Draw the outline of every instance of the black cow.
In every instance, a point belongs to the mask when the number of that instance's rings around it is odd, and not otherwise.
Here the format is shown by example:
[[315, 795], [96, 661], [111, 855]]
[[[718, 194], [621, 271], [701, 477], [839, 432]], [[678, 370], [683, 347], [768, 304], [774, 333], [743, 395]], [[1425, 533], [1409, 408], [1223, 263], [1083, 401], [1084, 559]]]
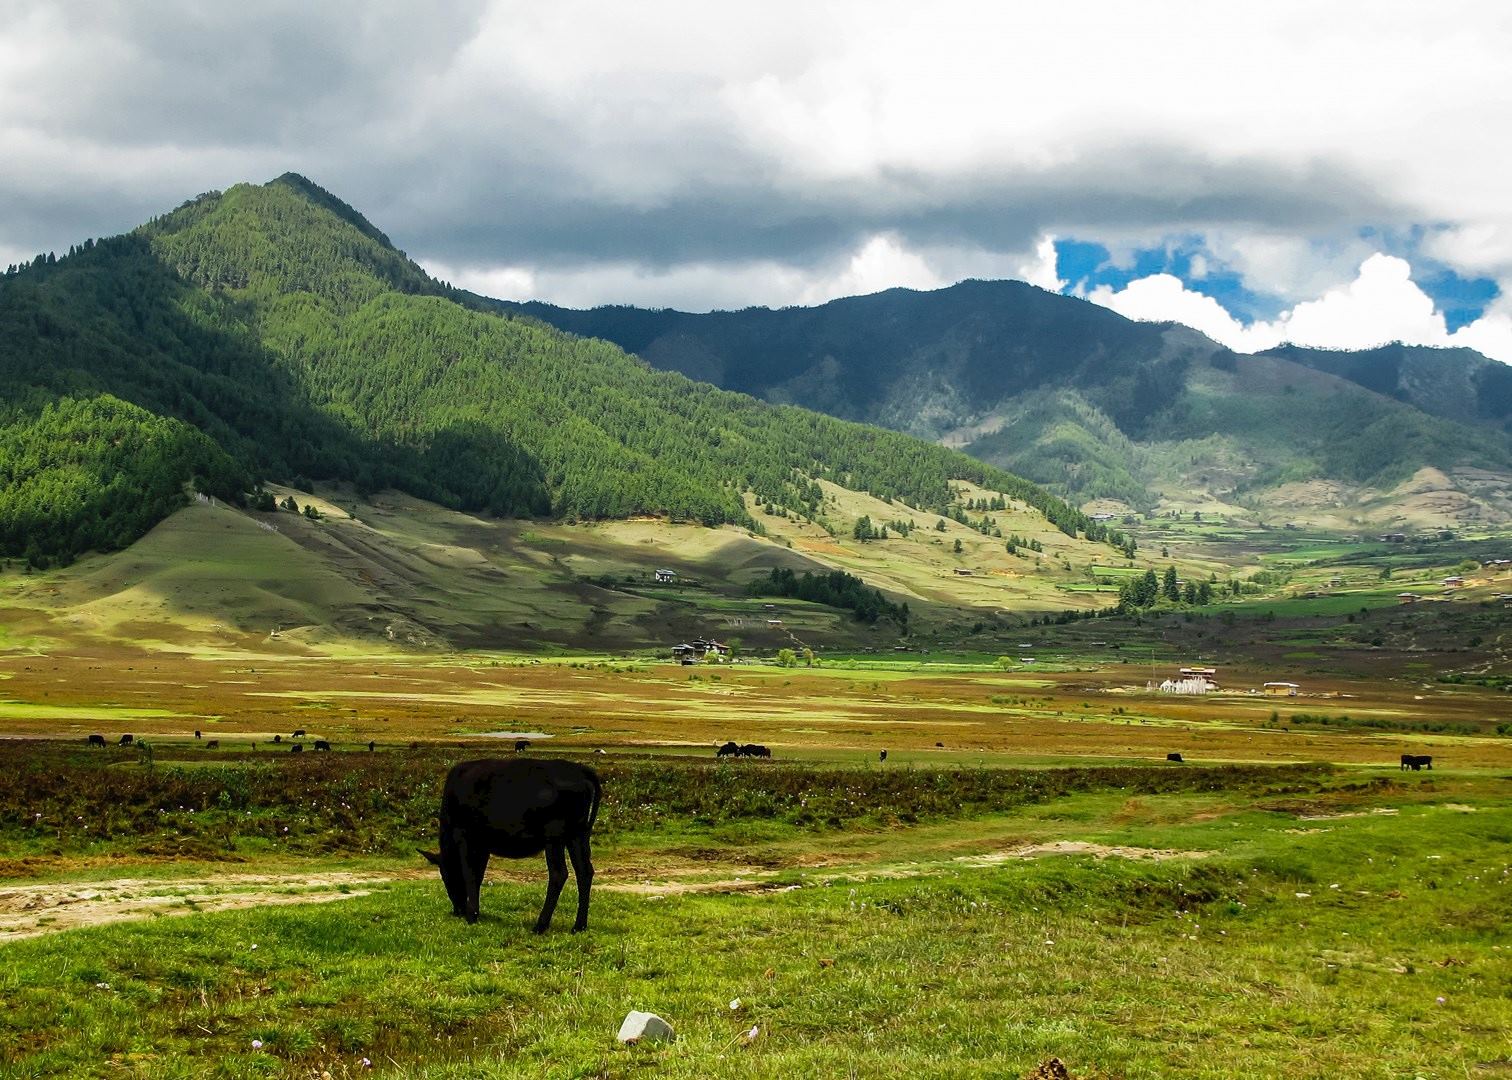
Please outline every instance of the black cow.
[[87, 737], [87, 745], [94, 746], [105, 747], [106, 743], [105, 736], [98, 734], [92, 734]]
[[193, 736], [197, 739], [202, 739], [202, 734], [200, 730], [196, 729]]
[[545, 851], [548, 870], [548, 890], [534, 932], [545, 933], [568, 875], [565, 856], [570, 856], [578, 888], [578, 907], [573, 932], [586, 929], [592, 877], [590, 838], [600, 804], [602, 787], [594, 769], [563, 760], [519, 758], [465, 761], [454, 766], [446, 777], [439, 817], [439, 851], [420, 853], [438, 868], [455, 914], [474, 924], [479, 916], [479, 893], [490, 856], [525, 858]]
[[282, 738], [281, 734], [276, 734], [273, 739], [273, 741], [276, 745], [282, 743]]
[[943, 744], [942, 742], [938, 742], [935, 744], [936, 748], [943, 748]]
[[219, 749], [219, 742], [215, 739], [205, 742], [205, 749]]
[[133, 735], [129, 734], [123, 734], [118, 741], [118, 745], [121, 746], [131, 745], [134, 741]]
[[295, 743], [289, 747], [291, 753], [302, 753], [304, 749], [303, 744]]
[[305, 729], [298, 729], [292, 733], [292, 738], [301, 738], [306, 737], [306, 733]]
[[318, 739], [314, 743], [314, 749], [318, 751], [329, 751], [333, 748], [328, 740]]
[[888, 752], [886, 749], [880, 751], [879, 756], [879, 761], [884, 762], [887, 760]]
[[763, 745], [755, 744], [745, 744], [740, 747], [739, 752], [741, 756], [760, 758], [771, 758], [771, 751]]
[[723, 758], [731, 756], [739, 756], [741, 751], [740, 746], [733, 741], [729, 741], [719, 747], [716, 752], [716, 758]]
[[1180, 753], [1169, 753], [1166, 758], [1167, 762], [1184, 763], [1184, 759]]
[[1428, 755], [1416, 755], [1402, 754], [1401, 759], [1400, 771], [1412, 770], [1417, 771], [1425, 767], [1432, 771], [1432, 757]]
[[370, 752], [375, 752], [376, 748], [376, 742], [371, 740], [368, 744], [368, 748]]
[[530, 741], [525, 739], [517, 739], [515, 742], [514, 748], [517, 753], [523, 752], [529, 749], [531, 745]]

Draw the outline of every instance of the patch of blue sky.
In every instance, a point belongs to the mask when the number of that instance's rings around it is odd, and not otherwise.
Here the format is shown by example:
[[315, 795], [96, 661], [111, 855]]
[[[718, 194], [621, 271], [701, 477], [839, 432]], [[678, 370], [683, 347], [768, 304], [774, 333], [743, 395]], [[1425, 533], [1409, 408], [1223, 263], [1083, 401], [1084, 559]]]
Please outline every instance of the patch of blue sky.
[[[1178, 278], [1187, 289], [1211, 297], [1242, 323], [1273, 320], [1291, 305], [1278, 296], [1246, 288], [1242, 277], [1206, 250], [1200, 235], [1176, 238], [1159, 247], [1136, 249], [1127, 257], [1115, 260], [1106, 245], [1074, 238], [1056, 239], [1057, 275], [1068, 283], [1066, 291], [1083, 294], [1103, 285], [1119, 291], [1133, 280], [1164, 272]], [[1479, 318], [1501, 291], [1491, 278], [1465, 276], [1421, 251], [1427, 229], [1392, 230], [1361, 228], [1358, 235], [1383, 253], [1399, 256], [1410, 264], [1412, 281], [1432, 300], [1451, 333]]]
[[1068, 283], [1068, 292], [1086, 293], [1101, 285], [1120, 291], [1133, 280], [1161, 273], [1175, 276], [1190, 290], [1211, 297], [1243, 323], [1273, 319], [1284, 309], [1281, 298], [1248, 289], [1241, 277], [1206, 251], [1200, 236], [1179, 238], [1159, 247], [1135, 249], [1126, 261], [1114, 261], [1108, 248], [1095, 242], [1072, 239], [1056, 239], [1057, 276]]

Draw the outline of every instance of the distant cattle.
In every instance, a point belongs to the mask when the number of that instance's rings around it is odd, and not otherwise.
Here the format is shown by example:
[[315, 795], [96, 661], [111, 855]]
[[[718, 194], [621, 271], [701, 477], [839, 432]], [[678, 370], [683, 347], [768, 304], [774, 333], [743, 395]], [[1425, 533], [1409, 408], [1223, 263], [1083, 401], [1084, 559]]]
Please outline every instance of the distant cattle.
[[1167, 762], [1183, 763], [1184, 759], [1180, 753], [1169, 753], [1166, 758]]
[[739, 756], [762, 758], [771, 758], [771, 751], [763, 745], [757, 744], [744, 744], [739, 749]]
[[884, 763], [887, 759], [888, 751], [884, 749], [879, 752], [879, 761]]
[[375, 752], [376, 748], [376, 741], [371, 741], [367, 744], [370, 752]]
[[292, 733], [292, 738], [301, 738], [306, 737], [306, 733], [305, 729], [298, 729]]
[[1400, 771], [1408, 770], [1417, 771], [1425, 767], [1432, 771], [1432, 755], [1416, 755], [1402, 754], [1400, 760]]
[[938, 742], [934, 745], [938, 748], [943, 748], [943, 744], [942, 742]]
[[200, 730], [196, 729], [193, 736], [197, 739], [202, 739], [202, 734]]
[[517, 753], [526, 751], [530, 748], [531, 744], [529, 740], [523, 739], [517, 739], [515, 742], [514, 748]]
[[133, 735], [129, 734], [122, 734], [117, 745], [122, 746], [131, 745], [134, 741]]
[[219, 744], [218, 740], [213, 739], [205, 742], [205, 749], [219, 749]]
[[409, 746], [409, 749], [413, 751], [420, 749], [420, 743], [417, 741], [412, 741]]
[[282, 743], [282, 735], [275, 735], [272, 741], [276, 744]]
[[329, 751], [333, 748], [328, 740], [318, 739], [314, 743], [314, 749], [318, 751]]
[[603, 755], [607, 752], [602, 748], [598, 748], [593, 751], [595, 755]]
[[589, 842], [601, 800], [601, 783], [593, 769], [568, 761], [521, 758], [473, 760], [456, 764], [446, 776], [439, 816], [439, 851], [420, 853], [438, 868], [455, 914], [475, 924], [479, 916], [479, 893], [490, 856], [525, 858], [545, 851], [548, 873], [548, 893], [533, 930], [541, 934], [548, 928], [567, 875], [566, 858], [570, 857], [577, 882], [578, 906], [573, 932], [586, 929], [593, 872]]
[[739, 756], [740, 752], [740, 746], [733, 741], [729, 741], [719, 747], [716, 751], [716, 757], [721, 758], [732, 756]]
[[302, 753], [304, 749], [303, 744], [295, 743], [289, 747], [291, 753]]
[[87, 737], [87, 745], [94, 746], [105, 747], [106, 743], [105, 736], [98, 734], [92, 734]]

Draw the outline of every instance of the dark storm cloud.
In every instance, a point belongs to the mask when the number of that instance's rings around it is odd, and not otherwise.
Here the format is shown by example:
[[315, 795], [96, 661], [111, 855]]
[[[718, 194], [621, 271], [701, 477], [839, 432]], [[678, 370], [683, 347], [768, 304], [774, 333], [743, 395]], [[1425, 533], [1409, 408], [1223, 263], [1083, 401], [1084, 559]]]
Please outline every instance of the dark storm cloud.
[[813, 181], [801, 189], [766, 181], [759, 161], [750, 162], [750, 183], [700, 184], [697, 159], [683, 163], [692, 179], [645, 205], [604, 194], [591, 162], [560, 162], [549, 179], [532, 172], [530, 162], [451, 160], [446, 192], [430, 182], [423, 205], [398, 199], [385, 220], [401, 235], [424, 238], [425, 254], [453, 264], [502, 262], [565, 266], [599, 260], [633, 260], [658, 268], [685, 262], [783, 261], [807, 266], [855, 248], [861, 239], [879, 232], [894, 232], [914, 247], [964, 246], [1002, 252], [1024, 251], [1049, 223], [1088, 229], [1162, 226], [1167, 223], [1236, 222], [1271, 229], [1318, 231], [1347, 227], [1362, 210], [1375, 216], [1395, 212], [1380, 200], [1359, 195], [1370, 186], [1341, 166], [1317, 165], [1295, 172], [1256, 162], [1219, 167], [1177, 148], [1144, 146], [1103, 148], [1046, 174], [941, 178], [895, 173], [860, 182]]
[[[692, 49], [644, 58], [627, 42], [624, 57], [568, 20], [549, 26], [550, 10], [515, 4], [411, 5], [397, 0], [220, 4], [174, 0], [70, 3], [18, 3], [0, 38], [0, 248], [19, 252], [121, 230], [208, 189], [300, 171], [357, 206], [414, 256], [455, 267], [519, 266], [565, 268], [626, 261], [657, 270], [682, 264], [741, 264], [764, 260], [800, 268], [831, 262], [878, 233], [893, 233], [908, 247], [1024, 252], [1047, 230], [1192, 230], [1211, 223], [1294, 233], [1330, 233], [1397, 214], [1357, 168], [1305, 156], [1215, 158], [1161, 134], [1142, 138], [1095, 127], [1074, 137], [1048, 164], [987, 157], [973, 165], [902, 167], [886, 159], [832, 167], [821, 141], [784, 141], [792, 102], [780, 101], [769, 117], [740, 96], [783, 63], [787, 90], [844, 38], [798, 41], [756, 61], [732, 47], [730, 74]], [[820, 115], [828, 100], [818, 95], [796, 107]], [[640, 21], [667, 23], [668, 9], [659, 7]], [[640, 49], [663, 47], [653, 25]]]

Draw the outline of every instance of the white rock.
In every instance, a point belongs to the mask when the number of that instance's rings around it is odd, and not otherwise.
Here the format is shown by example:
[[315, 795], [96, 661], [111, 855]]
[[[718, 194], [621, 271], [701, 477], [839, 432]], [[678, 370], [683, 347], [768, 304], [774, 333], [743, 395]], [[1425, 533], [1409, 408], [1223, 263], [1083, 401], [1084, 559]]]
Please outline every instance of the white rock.
[[633, 1044], [643, 1040], [671, 1042], [675, 1037], [674, 1030], [670, 1024], [655, 1014], [646, 1012], [631, 1011], [626, 1017], [619, 1030], [617, 1038], [622, 1043]]

